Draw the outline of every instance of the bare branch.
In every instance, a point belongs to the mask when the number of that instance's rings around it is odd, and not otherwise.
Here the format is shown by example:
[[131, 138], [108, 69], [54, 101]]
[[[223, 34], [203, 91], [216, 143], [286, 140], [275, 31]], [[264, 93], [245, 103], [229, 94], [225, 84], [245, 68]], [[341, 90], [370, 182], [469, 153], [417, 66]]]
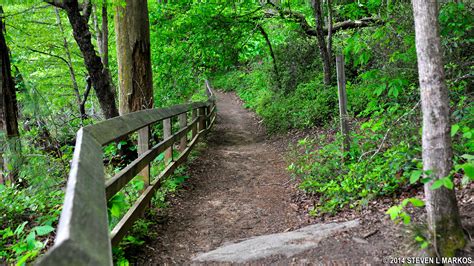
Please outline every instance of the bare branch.
[[[265, 11], [265, 16], [269, 18], [274, 17], [278, 15], [283, 18], [292, 20], [300, 25], [304, 32], [308, 35], [313, 36], [317, 36], [316, 29], [309, 25], [304, 15], [300, 13], [289, 10], [276, 9], [270, 9]], [[341, 30], [356, 28], [360, 28], [383, 24], [383, 21], [377, 18], [370, 17], [366, 17], [358, 20], [349, 20], [335, 23], [332, 27], [331, 34]], [[327, 28], [323, 28], [324, 35], [328, 35], [328, 30]]]
[[395, 125], [404, 117], [415, 111], [418, 106], [420, 105], [421, 101], [420, 99], [414, 106], [413, 108], [399, 117], [392, 125], [392, 127], [388, 128], [378, 148], [372, 155], [369, 160], [373, 160], [371, 159], [380, 152], [389, 134], [389, 133], [393, 127]]
[[92, 87], [90, 76], [87, 76], [86, 79], [86, 89], [83, 95], [83, 99], [81, 103], [81, 105], [85, 105], [86, 102], [88, 98], [90, 91]]
[[39, 53], [45, 55], [46, 55], [59, 59], [65, 63], [69, 67], [70, 65], [68, 61], [64, 58], [58, 55], [56, 55], [51, 53], [38, 50], [34, 49], [35, 48], [25, 47], [21, 47], [28, 50], [29, 50], [33, 52]]
[[2, 18], [5, 18], [14, 16], [18, 15], [32, 11], [34, 11], [38, 9], [42, 9], [47, 8], [50, 6], [48, 5], [45, 5], [41, 6], [34, 6], [30, 8], [14, 13], [2, 16]]

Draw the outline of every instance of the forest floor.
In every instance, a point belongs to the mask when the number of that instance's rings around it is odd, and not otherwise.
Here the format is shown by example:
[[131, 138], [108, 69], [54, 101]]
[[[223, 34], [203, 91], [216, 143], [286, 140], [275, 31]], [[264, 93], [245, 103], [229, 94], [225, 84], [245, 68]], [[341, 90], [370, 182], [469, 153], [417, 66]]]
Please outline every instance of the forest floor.
[[[287, 153], [288, 143], [294, 141], [308, 132], [269, 137], [253, 112], [242, 108], [242, 103], [235, 94], [218, 92], [218, 109], [217, 122], [207, 137], [207, 147], [201, 149], [199, 156], [189, 164], [189, 178], [178, 193], [169, 199], [170, 207], [161, 211], [160, 215], [148, 218], [154, 223], [149, 228], [150, 236], [143, 245], [126, 252], [130, 262], [134, 264], [180, 264], [198, 263], [191, 260], [198, 255], [213, 250], [223, 245], [240, 241], [251, 237], [290, 231], [315, 223], [341, 222], [358, 219], [360, 226], [339, 232], [318, 242], [316, 246], [301, 253], [290, 256], [278, 255], [263, 258], [252, 262], [256, 264], [269, 263], [295, 264], [332, 263], [380, 263], [388, 256], [402, 256], [409, 246], [405, 241], [409, 233], [394, 224], [384, 212], [393, 204], [395, 198], [403, 195], [379, 199], [369, 202], [368, 206], [358, 210], [347, 209], [335, 215], [324, 215], [316, 218], [308, 216], [308, 209], [312, 204], [312, 200], [297, 189], [297, 182], [291, 179], [286, 167], [285, 157]], [[473, 186], [460, 196], [462, 217], [471, 232], [474, 227]], [[415, 221], [424, 219], [421, 211], [415, 211]], [[420, 188], [414, 193], [422, 193]]]

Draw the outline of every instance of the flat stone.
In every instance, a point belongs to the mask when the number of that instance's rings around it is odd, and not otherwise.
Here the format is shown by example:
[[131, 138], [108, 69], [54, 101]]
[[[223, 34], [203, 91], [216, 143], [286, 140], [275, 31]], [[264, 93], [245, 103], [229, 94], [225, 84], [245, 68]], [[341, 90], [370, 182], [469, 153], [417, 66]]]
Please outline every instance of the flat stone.
[[337, 233], [358, 226], [360, 222], [356, 220], [340, 223], [315, 224], [294, 231], [253, 237], [238, 243], [228, 244], [209, 252], [198, 255], [192, 261], [201, 262], [211, 261], [218, 262], [241, 263], [248, 262], [276, 255], [282, 255], [290, 257], [316, 247], [320, 241]]

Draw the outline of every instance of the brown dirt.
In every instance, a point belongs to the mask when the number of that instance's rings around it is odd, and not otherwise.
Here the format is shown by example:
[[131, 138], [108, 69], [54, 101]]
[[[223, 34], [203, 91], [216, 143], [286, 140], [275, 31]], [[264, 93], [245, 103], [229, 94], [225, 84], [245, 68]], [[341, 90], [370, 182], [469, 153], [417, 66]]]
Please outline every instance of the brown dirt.
[[[381, 263], [383, 257], [391, 255], [401, 255], [405, 249], [403, 242], [408, 236], [406, 232], [395, 226], [384, 213], [393, 203], [393, 198], [378, 199], [369, 203], [367, 207], [357, 210], [348, 209], [335, 216], [326, 215], [318, 218], [310, 218], [307, 211], [313, 200], [298, 191], [296, 182], [290, 179], [284, 159], [289, 142], [305, 133], [290, 133], [285, 136], [267, 137], [260, 123], [253, 113], [242, 108], [242, 103], [235, 94], [218, 92], [218, 108], [217, 123], [207, 137], [207, 147], [201, 149], [198, 158], [189, 163], [189, 178], [184, 185], [182, 190], [170, 199], [170, 206], [163, 215], [150, 218], [154, 225], [149, 228], [151, 235], [142, 246], [127, 253], [128, 260], [135, 264], [179, 264], [188, 263], [196, 254], [212, 250], [226, 243], [255, 236], [293, 230], [312, 223], [335, 221], [345, 221], [357, 218], [361, 220], [361, 225], [357, 228], [322, 241], [317, 248], [289, 258], [275, 256], [254, 263], [259, 264], [277, 263], [283, 265], [288, 264], [341, 263], [347, 264], [362, 263]], [[461, 208], [466, 222], [471, 223], [474, 212], [472, 205], [473, 185], [468, 193], [460, 198]], [[422, 211], [415, 212], [415, 219], [422, 219]]]
[[207, 147], [201, 151], [199, 157], [189, 164], [190, 177], [185, 185], [187, 190], [180, 193], [171, 201], [166, 223], [153, 226], [152, 230], [159, 232], [157, 238], [147, 243], [140, 257], [139, 263], [183, 263], [198, 253], [212, 250], [227, 242], [258, 235], [274, 233], [295, 228], [302, 224], [289, 201], [293, 192], [282, 153], [265, 141], [265, 133], [256, 120], [254, 114], [242, 108], [239, 99], [232, 93], [218, 93], [217, 114], [217, 123], [207, 137]]

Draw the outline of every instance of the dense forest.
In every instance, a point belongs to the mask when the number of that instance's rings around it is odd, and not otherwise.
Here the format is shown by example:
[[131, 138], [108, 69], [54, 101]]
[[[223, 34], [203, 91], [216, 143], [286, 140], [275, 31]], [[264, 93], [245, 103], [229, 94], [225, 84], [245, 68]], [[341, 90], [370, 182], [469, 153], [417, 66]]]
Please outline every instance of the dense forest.
[[[461, 218], [458, 195], [463, 195], [463, 204], [472, 205], [474, 172], [474, 3], [462, 0], [414, 1], [395, 0], [219, 1], [74, 0], [73, 1], [0, 1], [1, 83], [0, 128], [0, 263], [24, 265], [41, 257], [53, 244], [61, 211], [78, 129], [143, 109], [168, 107], [180, 104], [205, 100], [205, 79], [220, 93], [234, 93], [243, 101], [243, 106], [257, 115], [258, 125], [264, 127], [269, 138], [276, 136], [285, 140], [286, 173], [300, 194], [311, 203], [304, 211], [307, 217], [336, 216], [348, 210], [360, 212], [379, 199], [389, 199], [389, 206], [381, 210], [397, 226], [418, 228], [404, 240], [415, 243], [414, 255], [445, 257], [459, 256], [472, 239]], [[137, 135], [132, 135], [103, 147], [103, 158], [107, 177], [111, 177], [137, 158]], [[145, 183], [137, 177], [126, 188], [107, 201], [109, 226], [113, 228], [137, 198]], [[115, 263], [128, 265], [128, 250], [139, 249], [145, 241], [152, 220], [145, 218], [139, 221], [113, 252]], [[169, 197], [179, 192], [189, 173], [186, 165], [179, 168], [165, 181], [152, 200], [154, 210], [170, 208]], [[155, 176], [167, 166], [164, 152], [151, 165], [151, 176]], [[150, 132], [157, 142], [165, 137], [161, 123]], [[341, 108], [341, 87], [345, 87], [346, 105]], [[168, 125], [175, 131], [181, 126], [177, 120]], [[199, 151], [190, 156], [199, 157]]]

